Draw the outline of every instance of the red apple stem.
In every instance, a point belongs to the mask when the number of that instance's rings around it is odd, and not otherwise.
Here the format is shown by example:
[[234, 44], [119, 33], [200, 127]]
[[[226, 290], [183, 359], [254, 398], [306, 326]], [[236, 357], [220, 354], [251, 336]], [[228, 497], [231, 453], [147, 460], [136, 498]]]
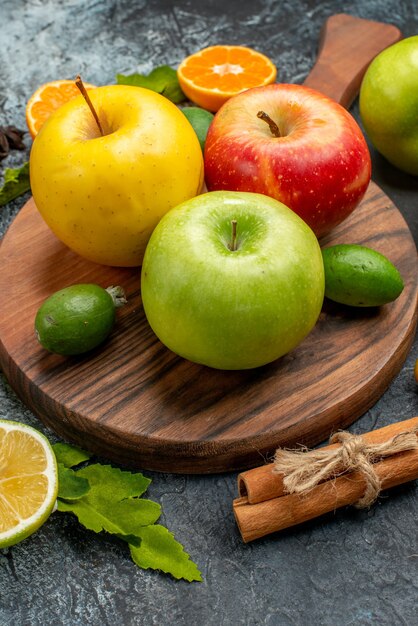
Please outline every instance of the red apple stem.
[[271, 118], [268, 114], [263, 111], [259, 111], [256, 116], [261, 119], [267, 123], [273, 136], [276, 137], [281, 137], [280, 131], [278, 126]]
[[231, 239], [231, 243], [229, 244], [229, 248], [232, 252], [237, 250], [237, 221], [235, 220], [231, 220], [232, 232]]
[[85, 88], [80, 75], [77, 75], [75, 81], [76, 86], [77, 86], [84, 98], [87, 104], [88, 105], [97, 125], [101, 135], [104, 136], [104, 133], [98, 117], [97, 113], [94, 108], [90, 98], [86, 89]]

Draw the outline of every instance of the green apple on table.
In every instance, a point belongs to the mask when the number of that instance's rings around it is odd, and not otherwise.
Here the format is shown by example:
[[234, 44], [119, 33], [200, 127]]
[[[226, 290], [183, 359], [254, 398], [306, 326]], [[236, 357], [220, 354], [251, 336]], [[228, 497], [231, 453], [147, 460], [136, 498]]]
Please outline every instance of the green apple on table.
[[34, 140], [30, 158], [30, 175], [33, 196], [38, 210], [57, 237], [82, 257], [101, 264], [119, 266], [140, 266], [146, 244], [152, 231], [159, 220], [170, 208], [200, 193], [203, 183], [203, 159], [199, 141], [190, 123], [179, 109], [166, 98], [148, 89], [123, 85], [99, 87], [88, 92], [99, 121], [98, 125], [85, 99], [80, 95], [58, 109], [46, 122]]
[[189, 360], [218, 369], [244, 369], [257, 367], [275, 360], [297, 346], [313, 328], [320, 313], [324, 295], [324, 272], [320, 246], [312, 230], [299, 216], [277, 200], [255, 193], [221, 191], [202, 194], [174, 208], [164, 216], [155, 229], [147, 246], [142, 267], [141, 290], [144, 310], [151, 327], [160, 340], [175, 353]]
[[413, 175], [418, 175], [418, 35], [402, 40], [384, 50], [371, 63], [366, 72], [361, 85], [359, 102], [361, 119], [367, 134], [375, 147], [387, 160], [400, 169]]

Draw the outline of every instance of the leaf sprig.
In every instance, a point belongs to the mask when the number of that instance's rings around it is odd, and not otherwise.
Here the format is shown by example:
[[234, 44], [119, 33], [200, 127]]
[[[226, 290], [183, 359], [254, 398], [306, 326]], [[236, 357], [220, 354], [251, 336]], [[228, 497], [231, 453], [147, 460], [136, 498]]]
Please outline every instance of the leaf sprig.
[[[202, 580], [201, 573], [180, 544], [164, 526], [156, 523], [161, 514], [161, 508], [159, 504], [141, 497], [147, 489], [151, 481], [140, 473], [134, 473], [98, 463], [85, 465], [90, 458], [89, 454], [71, 445], [60, 443], [53, 446], [58, 465], [59, 486], [58, 497], [58, 511], [75, 515], [84, 527], [97, 533], [104, 531], [116, 536], [128, 543], [132, 559], [140, 568], [160, 570], [178, 579], [184, 579], [190, 582]], [[83, 463], [84, 466], [77, 470], [71, 469]]]
[[185, 101], [186, 97], [180, 87], [176, 70], [166, 65], [154, 68], [148, 75], [136, 73], [129, 75], [117, 74], [116, 77], [117, 84], [121, 84], [137, 86], [149, 89], [163, 95], [174, 103], [178, 104]]
[[29, 169], [29, 164], [27, 161], [22, 167], [14, 169], [10, 168], [6, 168], [4, 174], [4, 184], [0, 188], [0, 206], [6, 205], [9, 202], [30, 190]]

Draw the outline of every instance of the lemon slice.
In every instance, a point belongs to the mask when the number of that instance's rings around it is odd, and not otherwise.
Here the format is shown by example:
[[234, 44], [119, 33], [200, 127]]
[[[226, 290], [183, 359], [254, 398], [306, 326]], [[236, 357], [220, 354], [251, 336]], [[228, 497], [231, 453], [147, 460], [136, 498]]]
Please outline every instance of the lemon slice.
[[23, 424], [11, 421], [0, 420], [0, 548], [4, 548], [18, 543], [34, 532], [46, 521], [53, 509], [57, 498], [58, 486], [57, 467], [55, 455], [49, 442], [43, 435], [33, 428]]

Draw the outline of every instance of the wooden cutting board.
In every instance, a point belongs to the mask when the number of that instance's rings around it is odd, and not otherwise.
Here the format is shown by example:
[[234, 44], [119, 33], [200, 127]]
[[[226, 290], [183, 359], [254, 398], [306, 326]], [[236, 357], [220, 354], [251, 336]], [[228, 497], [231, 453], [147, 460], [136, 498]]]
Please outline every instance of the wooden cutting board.
[[[146, 321], [140, 300], [140, 270], [104, 267], [83, 260], [61, 244], [49, 230], [31, 199], [21, 210], [4, 237], [0, 250], [0, 290], [1, 308], [0, 331], [0, 363], [12, 387], [29, 408], [62, 437], [115, 462], [144, 469], [191, 473], [206, 473], [241, 469], [258, 465], [280, 445], [315, 444], [329, 436], [332, 431], [348, 425], [375, 403], [400, 369], [413, 340], [416, 322], [417, 262], [415, 243], [398, 209], [373, 182], [357, 211], [321, 243], [352, 242], [369, 245], [389, 257], [398, 267], [405, 281], [405, 290], [395, 302], [380, 308], [354, 309], [326, 302], [316, 327], [297, 349], [270, 365], [253, 370], [232, 372], [218, 371], [194, 364], [175, 356], [157, 340]], [[129, 305], [119, 310], [117, 323], [108, 342], [86, 356], [67, 358], [47, 353], [36, 343], [33, 327], [35, 314], [42, 301], [54, 291], [77, 282], [93, 282], [105, 286], [120, 284], [126, 289]], [[323, 32], [321, 54], [306, 84], [322, 89], [348, 105], [356, 94], [363, 74], [372, 56], [401, 37], [394, 27], [339, 15], [329, 19]]]

